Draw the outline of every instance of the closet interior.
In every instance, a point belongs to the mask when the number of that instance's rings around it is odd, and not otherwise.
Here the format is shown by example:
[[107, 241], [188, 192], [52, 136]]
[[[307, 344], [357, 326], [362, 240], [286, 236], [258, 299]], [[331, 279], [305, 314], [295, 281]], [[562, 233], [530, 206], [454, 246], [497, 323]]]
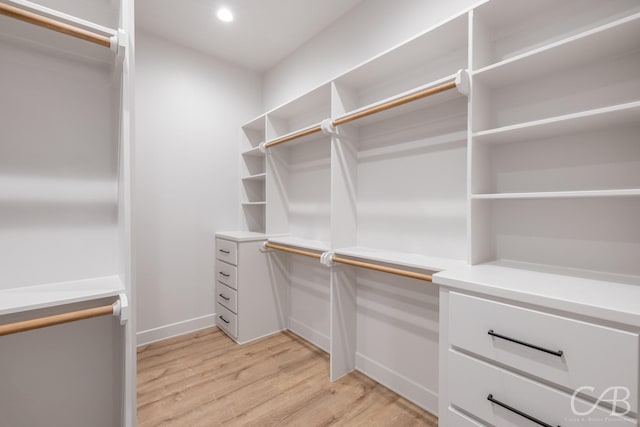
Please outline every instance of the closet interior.
[[[440, 24], [248, 123], [242, 128], [243, 162], [261, 175], [255, 187], [243, 177], [242, 184], [244, 203], [244, 231], [265, 242], [255, 257], [280, 273], [270, 285], [288, 290], [287, 305], [282, 305], [285, 327], [330, 353], [332, 381], [357, 369], [438, 416], [442, 425], [501, 425], [519, 406], [559, 423], [572, 415], [559, 402], [568, 402], [580, 384], [539, 372], [533, 365], [546, 362], [535, 353], [516, 363], [499, 353], [520, 350], [500, 347], [502, 335], [481, 333], [484, 349], [472, 347], [468, 323], [486, 326], [513, 321], [511, 333], [533, 342], [562, 341], [566, 347], [588, 345], [570, 332], [577, 321], [589, 321], [593, 331], [611, 328], [602, 340], [625, 339], [626, 363], [616, 378], [630, 390], [633, 404], [624, 422], [637, 423], [638, 317], [630, 302], [639, 298], [640, 211], [639, 80], [640, 7], [632, 1], [602, 2], [513, 1], [491, 0]], [[609, 363], [613, 349], [600, 354], [562, 357], [561, 368], [596, 386], [591, 398], [597, 398], [611, 379], [581, 373], [577, 365]], [[526, 391], [542, 394], [540, 406], [487, 398], [484, 388], [495, 383], [507, 400]], [[565, 316], [555, 327], [561, 332], [550, 338], [528, 330], [537, 322], [545, 323], [550, 316]], [[517, 380], [504, 379], [519, 376], [546, 379], [553, 389], [548, 395]], [[505, 373], [485, 372], [477, 360], [494, 359], [507, 366]], [[487, 376], [474, 395], [462, 386], [475, 375]], [[502, 320], [489, 315], [505, 302], [514, 305]], [[539, 309], [537, 317], [518, 323], [527, 309]], [[485, 309], [473, 298], [484, 297]], [[217, 236], [233, 240], [228, 232]]]

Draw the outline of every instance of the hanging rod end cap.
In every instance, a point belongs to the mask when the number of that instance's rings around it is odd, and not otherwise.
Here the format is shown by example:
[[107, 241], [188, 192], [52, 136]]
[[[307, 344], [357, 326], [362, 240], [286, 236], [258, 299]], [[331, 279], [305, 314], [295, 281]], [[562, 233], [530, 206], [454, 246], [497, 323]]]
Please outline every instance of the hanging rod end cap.
[[333, 261], [334, 253], [333, 251], [328, 251], [321, 254], [320, 261], [322, 264], [328, 267], [332, 267], [334, 265]]
[[455, 83], [458, 91], [463, 95], [468, 96], [470, 91], [470, 85], [468, 71], [464, 69], [460, 69], [456, 74]]
[[324, 119], [321, 123], [320, 127], [322, 132], [327, 135], [337, 135], [336, 127], [333, 124], [333, 123], [332, 119], [328, 118], [329, 119]]
[[265, 253], [269, 252], [268, 251], [268, 249], [266, 245], [268, 244], [268, 241], [266, 239], [260, 246], [259, 248], [260, 252]]
[[268, 147], [266, 146], [266, 142], [261, 142], [258, 147], [260, 152], [264, 154], [267, 154], [268, 152]]
[[119, 294], [119, 299], [112, 305], [113, 309], [113, 315], [120, 318], [120, 324], [124, 326], [127, 322], [129, 318], [130, 306], [129, 308], [128, 298], [126, 294], [122, 293], [123, 294]]

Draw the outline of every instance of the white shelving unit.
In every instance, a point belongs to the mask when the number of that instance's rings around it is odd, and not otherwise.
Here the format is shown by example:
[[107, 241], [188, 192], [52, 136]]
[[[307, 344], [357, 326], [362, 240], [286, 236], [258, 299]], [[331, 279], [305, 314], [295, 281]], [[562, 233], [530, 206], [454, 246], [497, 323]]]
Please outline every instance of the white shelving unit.
[[258, 146], [265, 141], [265, 116], [260, 116], [242, 127], [242, 135], [240, 148], [241, 154], [241, 196], [243, 227], [245, 231], [264, 233], [266, 226], [265, 214], [266, 208], [266, 191], [265, 187], [266, 173], [265, 157]]
[[[133, 60], [130, 35], [133, 31], [133, 1], [98, 2], [41, 0], [37, 4], [23, 0], [3, 0], [1, 4], [94, 33], [91, 42], [2, 15], [0, 19], [0, 67], [3, 71], [0, 123], [4, 133], [0, 141], [0, 200], [3, 212], [0, 222], [0, 255], [4, 261], [0, 277], [0, 322], [4, 324], [72, 311], [77, 307], [90, 308], [113, 303], [123, 293], [132, 305], [130, 192]], [[15, 349], [0, 355], [0, 363], [21, 379], [5, 378], [12, 391], [2, 395], [3, 422], [9, 425], [42, 425], [52, 422], [67, 425], [78, 425], [90, 418], [94, 426], [135, 425], [135, 319], [134, 315], [123, 327], [113, 318], [94, 319], [4, 337], [2, 346]], [[53, 409], [49, 411], [33, 411], [34, 404]], [[46, 359], [46, 355], [58, 353], [66, 357]], [[93, 393], [82, 392], [90, 387]]]
[[[540, 308], [569, 317], [592, 316], [595, 327], [612, 325], [628, 332], [637, 322], [640, 311], [630, 304], [640, 283], [640, 143], [640, 4], [633, 0], [602, 1], [598, 0], [491, 0], [446, 21], [265, 114], [266, 166], [266, 230], [269, 242], [309, 252], [307, 257], [268, 251], [270, 266], [289, 282], [288, 328], [331, 353], [331, 380], [358, 369], [434, 413], [446, 411], [444, 421], [470, 419], [467, 413], [452, 413], [448, 407], [448, 385], [438, 380], [447, 370], [449, 294], [423, 278], [430, 273], [441, 286]], [[325, 270], [312, 255], [327, 252], [344, 258], [422, 274], [422, 280], [336, 264]], [[440, 87], [464, 75], [470, 76], [470, 92], [463, 85], [389, 109], [382, 107], [428, 89]], [[341, 121], [372, 109], [384, 110], [346, 123]], [[260, 156], [253, 146], [246, 146], [242, 157]], [[242, 175], [248, 177], [263, 172], [254, 169]]]

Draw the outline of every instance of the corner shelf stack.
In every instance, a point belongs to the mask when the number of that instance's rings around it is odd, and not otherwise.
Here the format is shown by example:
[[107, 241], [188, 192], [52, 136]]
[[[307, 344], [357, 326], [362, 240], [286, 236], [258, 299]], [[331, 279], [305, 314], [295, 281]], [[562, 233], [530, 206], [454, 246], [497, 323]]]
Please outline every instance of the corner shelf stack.
[[261, 233], [265, 233], [265, 217], [266, 199], [265, 182], [266, 178], [265, 157], [258, 146], [265, 141], [265, 118], [262, 116], [242, 127], [241, 156], [241, 188], [242, 216], [244, 221], [243, 228], [247, 231]]

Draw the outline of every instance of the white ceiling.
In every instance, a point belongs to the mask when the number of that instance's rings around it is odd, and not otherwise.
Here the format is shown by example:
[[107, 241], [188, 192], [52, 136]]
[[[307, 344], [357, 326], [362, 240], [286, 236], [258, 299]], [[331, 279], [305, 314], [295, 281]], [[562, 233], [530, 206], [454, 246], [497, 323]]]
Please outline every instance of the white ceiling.
[[[233, 63], [259, 71], [266, 71], [363, 0], [136, 0], [136, 24], [138, 28]], [[227, 6], [233, 11], [235, 18], [233, 22], [227, 23], [220, 21], [216, 18], [216, 11], [221, 6]]]

